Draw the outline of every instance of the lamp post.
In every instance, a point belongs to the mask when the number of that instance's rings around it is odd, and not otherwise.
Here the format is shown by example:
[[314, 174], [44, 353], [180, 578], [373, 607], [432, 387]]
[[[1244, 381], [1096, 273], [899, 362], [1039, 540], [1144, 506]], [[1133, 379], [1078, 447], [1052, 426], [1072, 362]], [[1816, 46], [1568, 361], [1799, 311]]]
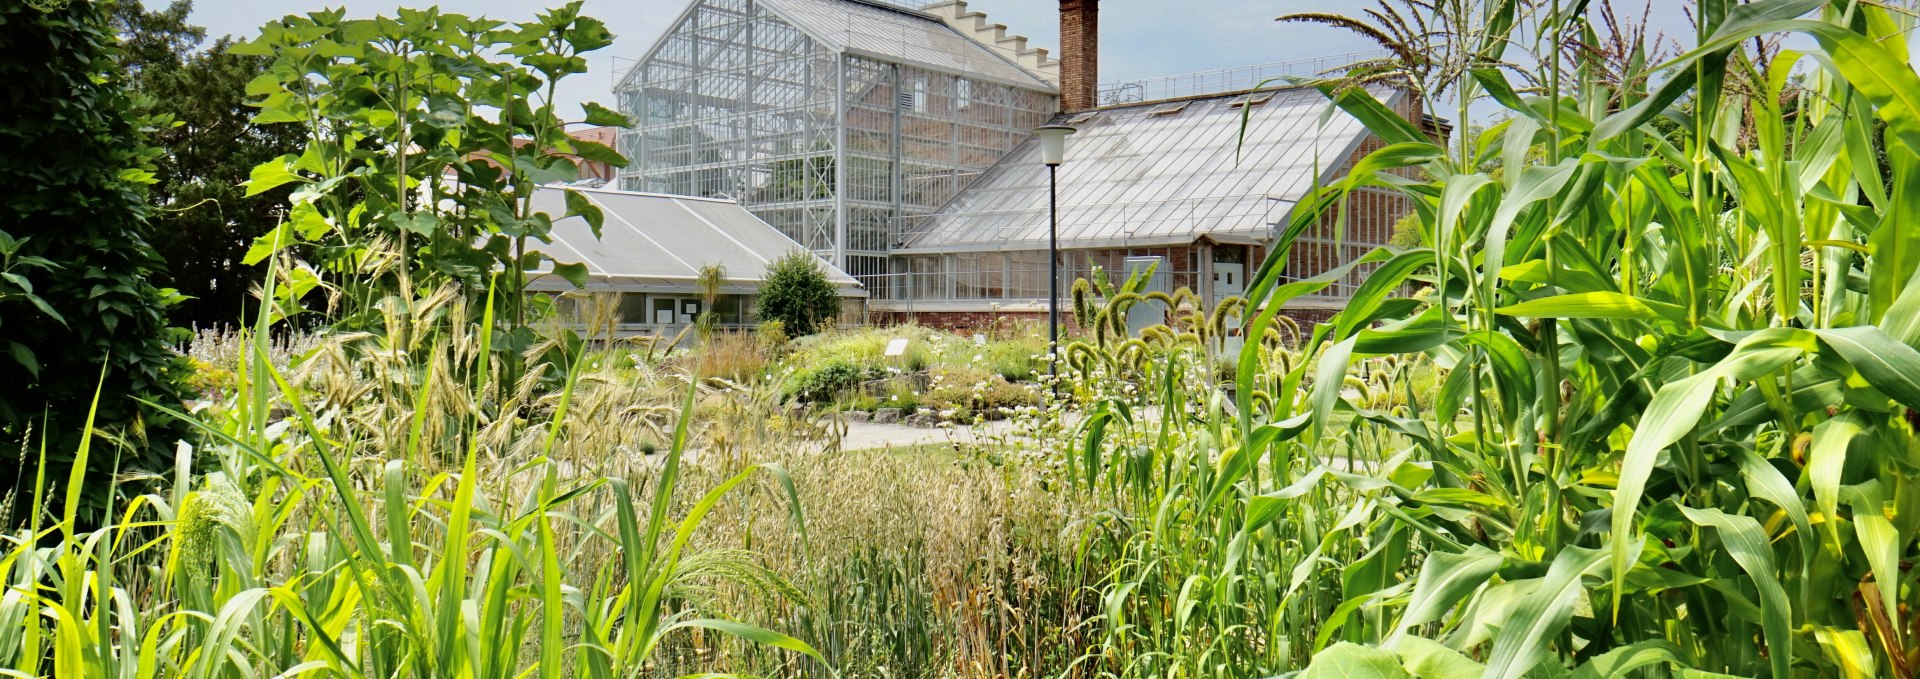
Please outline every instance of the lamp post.
[[1059, 268], [1057, 226], [1058, 222], [1057, 199], [1057, 169], [1064, 162], [1065, 138], [1077, 130], [1069, 125], [1050, 124], [1035, 129], [1035, 133], [1039, 138], [1043, 162], [1048, 167], [1049, 181], [1049, 301], [1048, 305], [1049, 321], [1049, 371], [1053, 393], [1058, 394], [1057, 378], [1059, 327]]

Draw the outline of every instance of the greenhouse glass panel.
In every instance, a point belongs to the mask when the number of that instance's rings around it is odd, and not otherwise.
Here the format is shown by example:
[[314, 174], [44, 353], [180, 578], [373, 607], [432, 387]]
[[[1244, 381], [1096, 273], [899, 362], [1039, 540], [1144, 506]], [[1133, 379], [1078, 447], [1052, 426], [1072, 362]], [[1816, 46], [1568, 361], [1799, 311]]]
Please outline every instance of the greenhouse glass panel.
[[[1284, 88], [1262, 93], [1242, 128], [1243, 94], [1193, 98], [1173, 107], [1164, 102], [1102, 109], [1059, 118], [1079, 128], [1067, 143], [1067, 161], [1058, 168], [1061, 246], [1068, 248], [1148, 246], [1192, 243], [1202, 237], [1259, 238], [1271, 233], [1271, 224], [1318, 181], [1334, 176], [1366, 136], [1364, 128], [1312, 88]], [[1048, 234], [1048, 170], [1039, 160], [1038, 143], [1025, 141], [933, 214], [908, 224], [901, 238], [902, 252], [947, 252], [1045, 247]], [[1382, 87], [1373, 93], [1391, 105], [1402, 94]]]
[[627, 72], [616, 89], [617, 100], [636, 125], [621, 134], [620, 147], [633, 162], [620, 175], [622, 189], [732, 199], [790, 237], [851, 272], [883, 274], [902, 222], [932, 214], [1019, 144], [1058, 108], [1057, 91], [1045, 80], [950, 27], [933, 15], [875, 0], [699, 0], [690, 4], [669, 31]]

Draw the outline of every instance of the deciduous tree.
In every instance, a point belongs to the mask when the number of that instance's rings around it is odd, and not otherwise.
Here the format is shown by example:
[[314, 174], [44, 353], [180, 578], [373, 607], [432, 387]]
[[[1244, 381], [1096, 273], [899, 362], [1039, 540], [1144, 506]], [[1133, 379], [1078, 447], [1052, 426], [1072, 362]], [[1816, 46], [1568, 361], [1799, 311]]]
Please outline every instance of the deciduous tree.
[[114, 4], [114, 23], [123, 40], [122, 66], [151, 111], [171, 121], [155, 130], [153, 143], [165, 151], [156, 159], [151, 242], [171, 270], [166, 282], [187, 298], [170, 311], [177, 325], [243, 324], [253, 304], [249, 292], [264, 276], [263, 267], [242, 263], [252, 239], [270, 231], [286, 210], [287, 189], [247, 197], [243, 184], [254, 166], [282, 155], [298, 152], [302, 133], [296, 126], [254, 124], [245, 87], [266, 68], [267, 59], [230, 53], [231, 39], [223, 36], [206, 46], [204, 29], [186, 23], [191, 1], [176, 0], [162, 10], [149, 10], [134, 0]]

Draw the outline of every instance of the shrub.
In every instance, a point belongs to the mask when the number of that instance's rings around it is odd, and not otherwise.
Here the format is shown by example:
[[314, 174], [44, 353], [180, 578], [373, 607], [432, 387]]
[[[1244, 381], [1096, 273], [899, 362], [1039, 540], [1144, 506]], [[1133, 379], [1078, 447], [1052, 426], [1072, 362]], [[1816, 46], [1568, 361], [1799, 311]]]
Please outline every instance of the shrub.
[[[858, 366], [876, 378], [897, 370], [912, 372], [924, 370], [934, 363], [933, 340], [922, 340], [913, 333], [902, 333], [899, 328], [866, 328], [845, 332], [825, 333], [800, 339], [795, 342], [791, 363], [804, 366], [826, 361], [843, 360]], [[893, 338], [907, 336], [911, 338], [903, 355], [892, 358], [885, 355], [887, 345]]]
[[1044, 370], [1044, 363], [1039, 357], [1046, 353], [1046, 341], [1036, 337], [1025, 337], [1001, 341], [989, 342], [982, 353], [989, 369], [1009, 382], [1031, 381], [1037, 373]]
[[[0, 64], [0, 78], [9, 83], [0, 97], [0, 154], [0, 176], [9, 189], [0, 201], [0, 244], [8, 269], [0, 280], [0, 372], [0, 450], [17, 455], [30, 428], [44, 438], [49, 479], [65, 479], [97, 394], [99, 426], [140, 432], [124, 452], [94, 451], [88, 462], [87, 516], [96, 516], [114, 485], [105, 481], [115, 468], [155, 470], [166, 465], [178, 432], [167, 419], [143, 407], [131, 397], [178, 405], [184, 368], [170, 348], [164, 310], [177, 296], [150, 283], [165, 267], [148, 242], [146, 192], [157, 151], [143, 142], [143, 129], [156, 123], [139, 114], [127, 88], [105, 2], [67, 2], [43, 10], [32, 3], [0, 4]], [[21, 474], [7, 473], [0, 483], [0, 497], [35, 478], [32, 464]]]
[[811, 335], [823, 324], [835, 318], [840, 310], [840, 299], [818, 258], [810, 253], [797, 250], [776, 260], [769, 265], [767, 275], [760, 288], [758, 302], [758, 320], [764, 323], [778, 321], [789, 337]]
[[789, 378], [783, 393], [789, 398], [809, 402], [815, 402], [827, 400], [856, 385], [867, 377], [866, 372], [850, 362], [838, 360], [818, 364], [797, 370]]
[[924, 405], [938, 407], [938, 405], [930, 400], [930, 396], [916, 390], [910, 381], [897, 379], [887, 382], [878, 408], [896, 408], [901, 409], [903, 413], [912, 414]]
[[784, 349], [788, 341], [788, 337], [784, 323], [778, 320], [771, 320], [760, 323], [756, 329], [756, 339], [766, 351], [775, 352]]
[[926, 405], [941, 410], [955, 410], [965, 413], [977, 413], [988, 419], [1000, 419], [1004, 414], [1000, 409], [1039, 404], [1039, 395], [1033, 389], [1014, 383], [996, 372], [976, 367], [949, 367], [936, 369], [933, 380], [935, 384], [926, 397]]

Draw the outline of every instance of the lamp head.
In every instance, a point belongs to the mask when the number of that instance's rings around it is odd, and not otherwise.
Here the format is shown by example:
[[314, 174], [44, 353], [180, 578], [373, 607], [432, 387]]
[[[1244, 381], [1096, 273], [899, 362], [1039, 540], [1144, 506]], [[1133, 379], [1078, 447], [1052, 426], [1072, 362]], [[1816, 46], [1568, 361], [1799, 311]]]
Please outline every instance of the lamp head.
[[1066, 137], [1076, 132], [1076, 128], [1066, 125], [1048, 124], [1035, 129], [1035, 135], [1039, 137], [1043, 162], [1046, 166], [1058, 166], [1063, 163]]

